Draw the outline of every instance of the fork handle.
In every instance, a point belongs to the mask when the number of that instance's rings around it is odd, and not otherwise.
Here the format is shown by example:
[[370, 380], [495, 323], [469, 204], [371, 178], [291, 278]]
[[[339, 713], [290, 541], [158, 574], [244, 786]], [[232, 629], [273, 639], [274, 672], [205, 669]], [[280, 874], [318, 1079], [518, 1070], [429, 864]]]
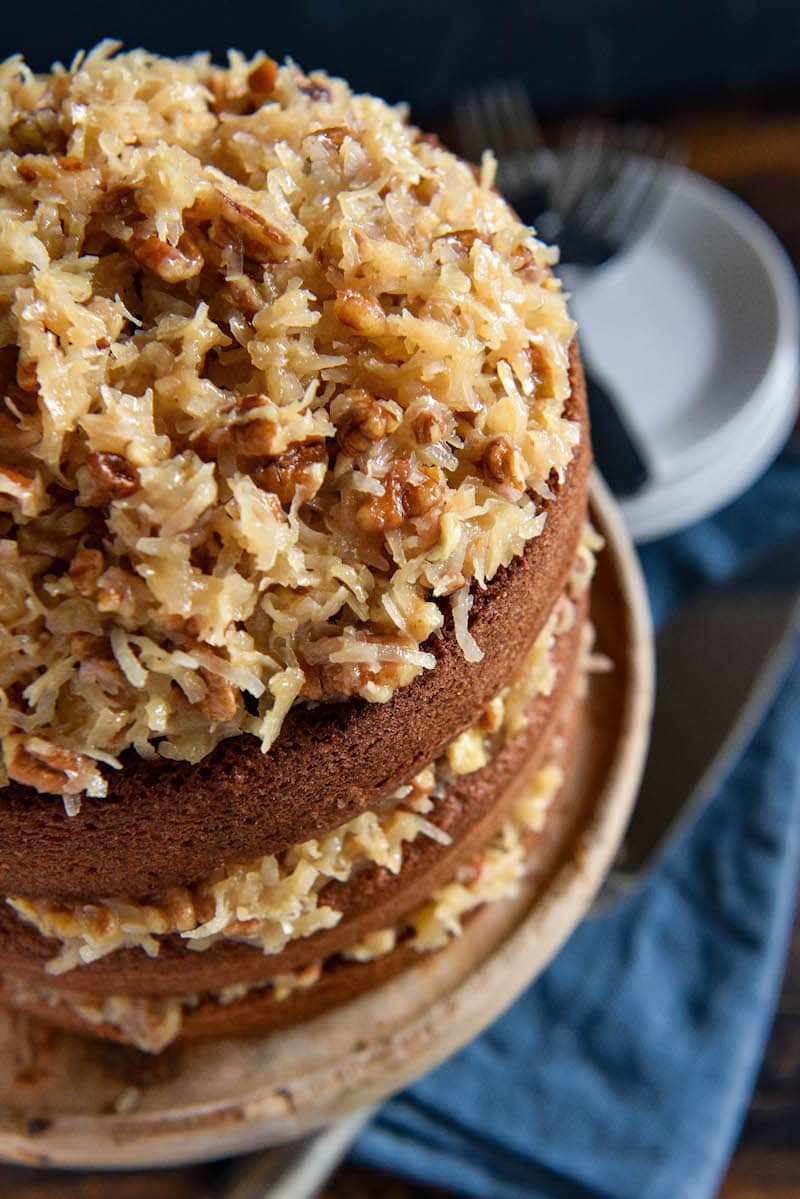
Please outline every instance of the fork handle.
[[648, 480], [649, 472], [645, 459], [632, 433], [610, 393], [594, 374], [584, 360], [586, 387], [590, 418], [592, 445], [597, 465], [613, 493], [619, 497], [631, 496], [640, 490]]

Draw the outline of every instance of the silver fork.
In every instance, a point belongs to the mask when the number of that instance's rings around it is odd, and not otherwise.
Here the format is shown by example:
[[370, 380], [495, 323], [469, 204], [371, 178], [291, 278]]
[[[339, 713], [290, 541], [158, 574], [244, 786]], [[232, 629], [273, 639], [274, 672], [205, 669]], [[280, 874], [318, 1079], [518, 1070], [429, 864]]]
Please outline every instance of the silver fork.
[[596, 122], [582, 122], [563, 141], [558, 152], [558, 168], [551, 177], [546, 210], [538, 215], [538, 228], [546, 239], [559, 241], [563, 262], [586, 268], [594, 268], [636, 240], [651, 221], [662, 199], [659, 187], [664, 163], [674, 157], [670, 142], [659, 130], [639, 125], [614, 126]]
[[526, 88], [520, 81], [510, 80], [467, 93], [458, 98], [453, 105], [453, 118], [459, 151], [471, 162], [479, 163], [484, 150], [491, 149], [497, 158], [497, 187], [514, 203], [517, 197], [526, 196], [530, 202], [535, 197], [544, 204], [549, 190], [554, 164], [552, 152], [547, 149]]
[[663, 163], [673, 156], [671, 144], [658, 129], [634, 124], [619, 126], [597, 121], [581, 121], [568, 131], [555, 153], [547, 149], [526, 88], [520, 80], [508, 80], [460, 96], [453, 105], [453, 120], [459, 150], [468, 160], [478, 163], [484, 150], [491, 149], [497, 158], [497, 185], [526, 221], [535, 222], [544, 238], [560, 241], [562, 260], [583, 267], [594, 267], [635, 239], [652, 218], [660, 198], [657, 187]]
[[[574, 291], [584, 273], [602, 264], [641, 232], [653, 215], [657, 193], [656, 185], [666, 150], [666, 140], [642, 127], [612, 132], [607, 125], [581, 123], [556, 156], [544, 150], [541, 131], [524, 84], [514, 81], [495, 85], [459, 98], [452, 111], [461, 153], [477, 162], [485, 148], [492, 148], [498, 157], [497, 184], [527, 223], [535, 223], [544, 237], [560, 245], [562, 266], [572, 266], [568, 283]], [[620, 497], [635, 494], [646, 482], [650, 473], [644, 455], [608, 387], [599, 380], [584, 358], [595, 457], [613, 492]]]

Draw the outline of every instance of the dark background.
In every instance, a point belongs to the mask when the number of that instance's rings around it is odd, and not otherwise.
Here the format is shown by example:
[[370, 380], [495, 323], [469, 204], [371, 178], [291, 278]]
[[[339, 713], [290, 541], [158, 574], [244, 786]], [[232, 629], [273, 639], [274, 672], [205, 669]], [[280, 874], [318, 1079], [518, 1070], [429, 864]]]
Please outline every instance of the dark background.
[[587, 107], [617, 110], [679, 109], [706, 99], [729, 104], [757, 95], [760, 103], [783, 105], [800, 99], [800, 0], [554, 0], [544, 3], [483, 0], [479, 3], [403, 2], [388, 0], [287, 0], [277, 4], [231, 0], [142, 3], [0, 0], [0, 58], [20, 50], [36, 70], [108, 36], [171, 55], [207, 48], [220, 60], [230, 45], [249, 53], [262, 48], [278, 60], [289, 54], [307, 69], [322, 67], [346, 77], [359, 90], [373, 91], [391, 100], [410, 100], [418, 118], [437, 119], [457, 91], [496, 79], [521, 75], [538, 107], [545, 113], [575, 112]]

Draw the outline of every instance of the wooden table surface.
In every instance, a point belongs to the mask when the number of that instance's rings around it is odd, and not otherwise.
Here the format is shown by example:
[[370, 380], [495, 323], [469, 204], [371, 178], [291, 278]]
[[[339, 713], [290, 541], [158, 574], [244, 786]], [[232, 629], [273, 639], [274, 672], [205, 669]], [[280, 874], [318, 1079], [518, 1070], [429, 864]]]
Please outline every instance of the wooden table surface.
[[[800, 904], [782, 990], [772, 1033], [744, 1127], [718, 1199], [798, 1199], [800, 1195]], [[732, 187], [748, 201], [777, 232], [800, 271], [800, 116], [763, 117], [741, 114], [677, 121], [673, 129], [686, 148], [690, 165]], [[51, 1173], [0, 1165], [0, 1199], [216, 1199], [224, 1173], [221, 1168], [199, 1167], [140, 1175]], [[380, 1172], [345, 1164], [336, 1173], [318, 1199], [449, 1199], [445, 1191], [411, 1184]]]

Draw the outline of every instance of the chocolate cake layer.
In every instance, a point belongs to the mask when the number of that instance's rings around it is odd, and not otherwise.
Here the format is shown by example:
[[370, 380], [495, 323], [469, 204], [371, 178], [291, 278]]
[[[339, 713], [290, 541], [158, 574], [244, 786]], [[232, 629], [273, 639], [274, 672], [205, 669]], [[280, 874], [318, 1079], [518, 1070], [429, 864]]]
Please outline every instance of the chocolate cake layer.
[[386, 798], [440, 753], [448, 742], [471, 723], [512, 674], [565, 584], [577, 547], [586, 510], [591, 455], [584, 383], [576, 348], [572, 348], [570, 373], [572, 392], [567, 415], [582, 422], [584, 433], [563, 483], [545, 505], [547, 519], [542, 533], [528, 543], [525, 553], [497, 573], [484, 592], [476, 590], [469, 628], [484, 652], [481, 662], [468, 664], [457, 643], [451, 619], [442, 635], [427, 646], [438, 664], [382, 705], [356, 701], [295, 709], [286, 720], [281, 735], [267, 755], [261, 754], [257, 740], [245, 735], [223, 742], [198, 765], [129, 756], [106, 798], [84, 798], [79, 814], [68, 818], [60, 800], [15, 783], [4, 789], [0, 801], [0, 893], [87, 900], [113, 894], [143, 899], [199, 878], [224, 862], [243, 861], [318, 836]]
[[158, 956], [149, 958], [141, 948], [119, 949], [105, 957], [56, 976], [46, 974], [44, 965], [58, 954], [59, 942], [44, 937], [4, 904], [0, 904], [0, 972], [12, 971], [22, 979], [43, 981], [55, 989], [87, 995], [170, 995], [209, 990], [240, 982], [255, 983], [279, 973], [290, 972], [340, 951], [375, 929], [385, 928], [455, 875], [459, 865], [481, 848], [497, 829], [522, 784], [540, 767], [572, 696], [581, 653], [581, 639], [589, 599], [585, 594], [576, 602], [574, 626], [559, 635], [552, 654], [558, 678], [550, 695], [539, 694], [528, 704], [526, 725], [480, 770], [454, 778], [427, 818], [452, 839], [447, 847], [423, 835], [403, 846], [403, 863], [399, 874], [371, 864], [357, 871], [347, 882], [330, 882], [320, 894], [320, 902], [344, 913], [337, 926], [291, 942], [278, 954], [265, 955], [260, 947], [223, 939], [199, 952], [177, 935], [161, 937]]
[[[191, 1040], [266, 1033], [310, 1020], [379, 986], [430, 955], [420, 953], [404, 940], [387, 954], [362, 963], [334, 956], [325, 961], [319, 977], [310, 986], [297, 988], [281, 999], [270, 987], [248, 991], [245, 995], [223, 1002], [212, 996], [202, 996], [184, 1010], [180, 1039]], [[523, 834], [527, 853], [527, 873], [534, 876], [538, 885], [544, 885], [563, 861], [564, 845], [577, 837], [588, 815], [578, 803], [569, 782], [569, 766], [581, 728], [582, 704], [573, 702], [560, 732], [567, 742], [562, 753], [566, 780], [550, 807], [543, 831]], [[69, 1004], [34, 996], [13, 996], [0, 976], [0, 1002], [6, 1002], [60, 1028], [126, 1044], [127, 1037], [115, 1024], [90, 1022]], [[463, 919], [465, 924], [480, 914], [480, 907]], [[524, 772], [530, 774], [526, 762]]]

